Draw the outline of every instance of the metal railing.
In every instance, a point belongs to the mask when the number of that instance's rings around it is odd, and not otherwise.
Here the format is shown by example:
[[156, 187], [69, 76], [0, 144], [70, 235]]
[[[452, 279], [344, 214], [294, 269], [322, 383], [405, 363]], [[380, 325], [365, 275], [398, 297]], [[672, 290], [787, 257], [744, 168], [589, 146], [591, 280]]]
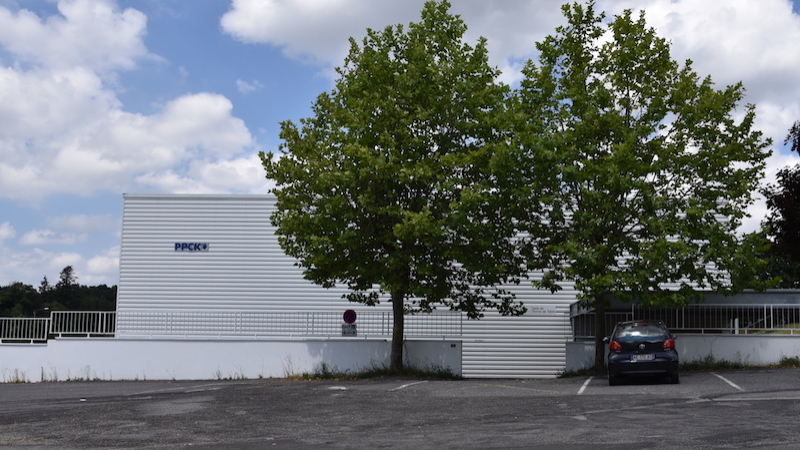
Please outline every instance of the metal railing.
[[0, 342], [7, 343], [27, 343], [46, 342], [48, 334], [50, 319], [44, 318], [0, 318]]
[[115, 336], [116, 312], [85, 312], [63, 311], [51, 312], [51, 323], [50, 334], [56, 337], [111, 337]]
[[[739, 334], [787, 334], [800, 336], [800, 305], [782, 304], [746, 304], [732, 305], [694, 304], [681, 308], [663, 308], [649, 309], [633, 305], [629, 311], [615, 311], [606, 313], [606, 330], [609, 334], [617, 322], [629, 320], [656, 320], [664, 322], [672, 332], [709, 334], [716, 333]], [[594, 312], [574, 305], [570, 312], [574, 339], [594, 338], [595, 322]]]
[[52, 338], [61, 337], [115, 337], [116, 312], [81, 312], [55, 311], [50, 313], [50, 318], [0, 318], [0, 343], [43, 343]]
[[729, 305], [701, 305], [690, 305], [680, 309], [655, 309], [633, 308], [633, 314], [636, 319], [651, 320], [659, 320], [663, 322], [672, 330], [687, 333], [720, 333], [743, 334], [800, 334], [800, 305], [770, 304], [763, 305], [755, 304]]
[[[0, 318], [0, 343], [39, 343], [54, 338], [75, 338], [116, 337], [119, 326], [123, 336], [149, 337], [196, 338], [206, 337], [225, 338], [326, 337], [341, 336], [391, 336], [393, 324], [392, 314], [388, 312], [359, 312], [354, 327], [343, 328], [342, 314], [338, 312], [125, 312], [89, 312], [53, 311], [48, 318], [27, 319], [23, 318]], [[419, 337], [452, 337], [462, 335], [462, 314], [450, 312], [437, 312], [405, 317], [405, 336], [412, 339]]]
[[[574, 339], [593, 339], [595, 336], [595, 313], [587, 311], [571, 317], [573, 335]], [[633, 315], [629, 312], [607, 312], [605, 315], [605, 324], [606, 334], [610, 334], [615, 324], [633, 319]]]
[[[211, 312], [182, 311], [178, 312], [119, 312], [119, 331], [123, 336], [169, 337], [232, 337], [251, 337], [255, 339], [275, 337], [327, 337], [347, 335], [365, 336], [388, 336], [392, 334], [393, 321], [391, 312], [358, 312], [355, 330], [348, 327], [346, 334], [342, 327], [343, 321], [341, 312]], [[462, 331], [462, 314], [447, 312], [438, 312], [430, 314], [405, 316], [405, 337], [460, 336]]]

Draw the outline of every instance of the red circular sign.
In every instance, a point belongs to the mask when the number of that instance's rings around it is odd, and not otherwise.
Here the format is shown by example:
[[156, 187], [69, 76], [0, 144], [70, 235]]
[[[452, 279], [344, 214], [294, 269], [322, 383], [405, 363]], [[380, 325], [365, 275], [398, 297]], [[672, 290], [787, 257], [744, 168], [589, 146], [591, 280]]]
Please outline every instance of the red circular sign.
[[345, 323], [349, 324], [353, 324], [356, 320], [357, 315], [355, 311], [353, 310], [346, 310], [343, 315], [343, 319]]

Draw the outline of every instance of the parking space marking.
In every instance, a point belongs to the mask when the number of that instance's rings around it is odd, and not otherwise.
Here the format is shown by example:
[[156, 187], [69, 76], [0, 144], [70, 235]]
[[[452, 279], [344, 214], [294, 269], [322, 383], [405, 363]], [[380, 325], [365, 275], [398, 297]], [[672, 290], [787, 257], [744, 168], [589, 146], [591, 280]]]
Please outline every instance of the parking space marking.
[[744, 389], [739, 386], [726, 378], [716, 373], [710, 373], [715, 376], [724, 381], [731, 386], [740, 391], [744, 391]]
[[476, 386], [482, 386], [500, 388], [510, 389], [514, 389], [528, 391], [529, 391], [559, 394], [563, 392], [552, 390], [538, 389], [525, 387], [515, 386], [496, 384], [479, 384]]
[[428, 380], [424, 381], [423, 381], [402, 385], [396, 388], [390, 389], [389, 392], [391, 392], [403, 389], [407, 387], [424, 383], [428, 382], [426, 381]]
[[156, 394], [181, 391], [184, 393], [190, 393], [211, 390], [219, 390], [223, 387], [234, 385], [240, 383], [208, 383], [196, 385], [181, 386], [170, 388], [164, 388], [125, 394], [122, 395], [128, 397], [152, 394]]
[[590, 376], [583, 384], [579, 390], [577, 394], [577, 395], [581, 395], [585, 390], [591, 381], [594, 377], [595, 376]]
[[777, 396], [771, 397], [765, 396], [767, 397], [751, 397], [729, 398], [715, 398], [711, 400], [718, 402], [739, 402], [762, 401], [790, 400], [793, 401], [800, 400], [800, 397]]

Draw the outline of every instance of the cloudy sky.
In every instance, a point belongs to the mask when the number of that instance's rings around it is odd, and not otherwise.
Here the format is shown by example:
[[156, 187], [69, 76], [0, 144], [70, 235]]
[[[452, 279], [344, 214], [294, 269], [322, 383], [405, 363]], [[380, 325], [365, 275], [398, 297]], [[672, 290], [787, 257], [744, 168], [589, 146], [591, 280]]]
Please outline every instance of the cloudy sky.
[[[54, 284], [62, 268], [72, 264], [80, 284], [117, 284], [122, 193], [267, 193], [268, 186], [256, 152], [277, 150], [279, 121], [307, 117], [316, 95], [332, 88], [334, 68], [341, 64], [348, 48], [348, 37], [362, 38], [366, 29], [417, 20], [424, 0], [0, 0], [0, 286], [17, 280], [37, 286], [45, 275]], [[743, 81], [748, 91], [746, 102], [758, 104], [758, 127], [776, 141], [766, 180], [773, 180], [776, 169], [799, 160], [782, 145], [787, 130], [800, 113], [800, 0], [597, 0], [598, 8], [614, 15], [625, 8], [645, 8], [649, 24], [671, 40], [676, 60], [692, 59], [700, 75], [711, 75], [719, 85]], [[562, 23], [559, 0], [452, 0], [452, 11], [466, 20], [470, 44], [480, 35], [488, 39], [492, 64], [503, 70], [502, 81], [515, 85], [524, 60], [536, 57], [534, 44]], [[744, 229], [756, 229], [765, 211], [759, 203]]]

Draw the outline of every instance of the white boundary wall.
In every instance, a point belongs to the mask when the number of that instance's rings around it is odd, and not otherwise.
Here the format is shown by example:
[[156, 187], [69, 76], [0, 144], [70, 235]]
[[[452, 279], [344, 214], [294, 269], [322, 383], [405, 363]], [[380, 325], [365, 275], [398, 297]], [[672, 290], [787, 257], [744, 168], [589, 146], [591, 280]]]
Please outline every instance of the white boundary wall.
[[[676, 340], [676, 345], [681, 362], [704, 360], [710, 356], [717, 360], [756, 365], [764, 365], [777, 364], [783, 357], [800, 357], [800, 338], [796, 335], [767, 335], [703, 334], [679, 334]], [[567, 371], [574, 371], [594, 365], [594, 342], [572, 342], [567, 345]]]
[[[202, 340], [65, 339], [50, 340], [47, 345], [0, 345], [0, 382], [28, 382], [82, 380], [197, 380], [277, 378], [321, 371], [323, 362], [331, 371], [352, 373], [377, 367], [384, 367], [389, 363], [390, 343], [384, 340], [341, 340], [250, 341]], [[409, 366], [425, 369], [446, 369], [457, 375], [461, 374], [461, 342], [440, 341], [406, 341], [406, 362]]]

